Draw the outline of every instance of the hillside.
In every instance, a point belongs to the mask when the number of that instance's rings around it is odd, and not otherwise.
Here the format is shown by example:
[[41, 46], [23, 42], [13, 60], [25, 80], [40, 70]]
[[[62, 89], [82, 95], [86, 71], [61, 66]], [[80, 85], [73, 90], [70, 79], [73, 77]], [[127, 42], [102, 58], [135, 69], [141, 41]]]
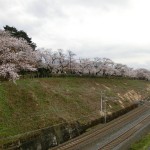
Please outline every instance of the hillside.
[[93, 78], [69, 77], [53, 77], [51, 78], [27, 79], [22, 79], [17, 81], [17, 85], [11, 82], [1, 82], [0, 87], [0, 139], [6, 137], [15, 135], [42, 128], [43, 128], [64, 122], [69, 122], [77, 120], [81, 123], [86, 123], [90, 121], [100, 117], [100, 105], [101, 91], [104, 91], [104, 95], [107, 102], [107, 109], [108, 113], [111, 113], [127, 106], [133, 103], [137, 100], [142, 99], [150, 95], [150, 82], [146, 81], [139, 80], [119, 79]]

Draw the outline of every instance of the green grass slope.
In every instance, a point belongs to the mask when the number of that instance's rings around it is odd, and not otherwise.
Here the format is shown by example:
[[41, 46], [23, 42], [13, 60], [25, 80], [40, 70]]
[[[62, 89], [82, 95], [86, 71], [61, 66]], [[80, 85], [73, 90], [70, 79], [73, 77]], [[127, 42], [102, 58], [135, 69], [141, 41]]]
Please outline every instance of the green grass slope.
[[92, 78], [88, 78], [62, 77], [57, 78], [52, 77], [53, 78], [29, 79], [21, 79], [15, 84], [11, 82], [1, 82], [0, 87], [0, 139], [10, 136], [21, 134], [26, 132], [43, 128], [64, 122], [64, 121], [69, 122], [77, 120], [82, 123], [86, 123], [91, 120], [93, 120], [100, 117], [100, 103], [101, 91], [105, 91], [105, 99], [109, 100], [107, 103], [107, 107], [108, 113], [111, 113], [127, 106], [139, 99], [149, 96], [150, 92], [150, 82], [137, 80], [119, 79]]
[[150, 133], [145, 136], [140, 140], [134, 144], [133, 145], [130, 150], [149, 150], [150, 146]]

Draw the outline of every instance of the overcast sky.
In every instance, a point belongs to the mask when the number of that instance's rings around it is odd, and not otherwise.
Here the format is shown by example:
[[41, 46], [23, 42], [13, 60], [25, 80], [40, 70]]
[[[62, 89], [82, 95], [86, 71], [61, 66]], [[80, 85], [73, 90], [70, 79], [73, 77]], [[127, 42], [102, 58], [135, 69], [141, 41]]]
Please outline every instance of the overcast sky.
[[33, 42], [37, 44], [38, 48], [43, 47], [47, 48], [51, 48], [55, 50], [60, 48], [66, 50], [70, 49], [76, 53], [80, 57], [88, 57], [92, 58], [97, 57], [107, 57], [113, 60], [113, 61], [123, 63], [135, 68], [140, 67], [145, 67], [150, 69], [150, 0], [0, 0], [0, 28], [2, 29], [4, 25], [15, 26], [19, 30], [23, 30], [28, 33], [29, 37], [32, 37]]

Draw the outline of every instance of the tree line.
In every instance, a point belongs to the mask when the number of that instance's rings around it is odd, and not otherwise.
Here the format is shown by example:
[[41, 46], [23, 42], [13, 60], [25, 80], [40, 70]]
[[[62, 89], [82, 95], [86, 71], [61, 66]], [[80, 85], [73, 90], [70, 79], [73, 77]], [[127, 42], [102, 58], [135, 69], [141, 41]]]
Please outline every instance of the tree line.
[[56, 51], [41, 49], [36, 49], [36, 44], [31, 41], [27, 34], [23, 31], [19, 31], [13, 27], [5, 26], [4, 30], [0, 30], [0, 75], [1, 79], [14, 80], [12, 81], [18, 80], [20, 76], [32, 73], [37, 77], [39, 77], [43, 75], [47, 76], [54, 75], [66, 75], [85, 76], [83, 75], [89, 76], [108, 77], [112, 76], [117, 77], [127, 77], [137, 79], [150, 80], [150, 71], [146, 69], [142, 68], [138, 69], [134, 69], [123, 64], [113, 62], [110, 58], [105, 58], [97, 57], [93, 59], [87, 58], [77, 58], [76, 54], [73, 51], [69, 50], [65, 53], [61, 48]]
[[69, 50], [65, 53], [62, 49], [59, 49], [56, 51], [40, 49], [41, 50], [37, 50], [38, 56], [38, 62], [37, 69], [42, 71], [43, 68], [43, 73], [46, 72], [49, 74], [56, 74], [84, 76], [84, 75], [91, 76], [108, 77], [112, 76], [121, 77], [127, 77], [131, 78], [138, 79], [150, 80], [150, 71], [146, 69], [142, 68], [138, 69], [134, 69], [125, 65], [120, 63], [116, 63], [110, 59], [108, 58], [103, 58], [97, 57], [93, 59], [87, 58], [77, 58], [74, 52], [73, 52]]

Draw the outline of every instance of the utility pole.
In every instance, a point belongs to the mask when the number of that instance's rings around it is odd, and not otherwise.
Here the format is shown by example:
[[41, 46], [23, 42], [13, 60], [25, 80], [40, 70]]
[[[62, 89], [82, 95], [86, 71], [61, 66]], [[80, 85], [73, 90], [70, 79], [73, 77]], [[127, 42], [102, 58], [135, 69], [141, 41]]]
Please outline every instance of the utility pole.
[[103, 102], [102, 91], [101, 92], [101, 100], [100, 105], [101, 103], [100, 108], [101, 114], [103, 110], [102, 106], [103, 108]]
[[105, 114], [104, 118], [105, 120], [105, 124], [107, 121], [107, 112], [106, 108], [107, 110], [106, 105], [106, 99], [104, 99], [104, 103], [105, 107], [104, 106], [105, 112], [104, 111]]
[[[106, 108], [106, 97], [105, 96], [103, 96], [104, 93], [101, 91], [101, 99], [100, 99], [100, 113], [101, 113], [101, 115], [103, 115], [104, 116], [104, 123], [106, 123], [107, 122], [107, 108]], [[104, 108], [103, 108], [103, 103], [104, 103]], [[104, 110], [103, 110], [104, 109]]]

